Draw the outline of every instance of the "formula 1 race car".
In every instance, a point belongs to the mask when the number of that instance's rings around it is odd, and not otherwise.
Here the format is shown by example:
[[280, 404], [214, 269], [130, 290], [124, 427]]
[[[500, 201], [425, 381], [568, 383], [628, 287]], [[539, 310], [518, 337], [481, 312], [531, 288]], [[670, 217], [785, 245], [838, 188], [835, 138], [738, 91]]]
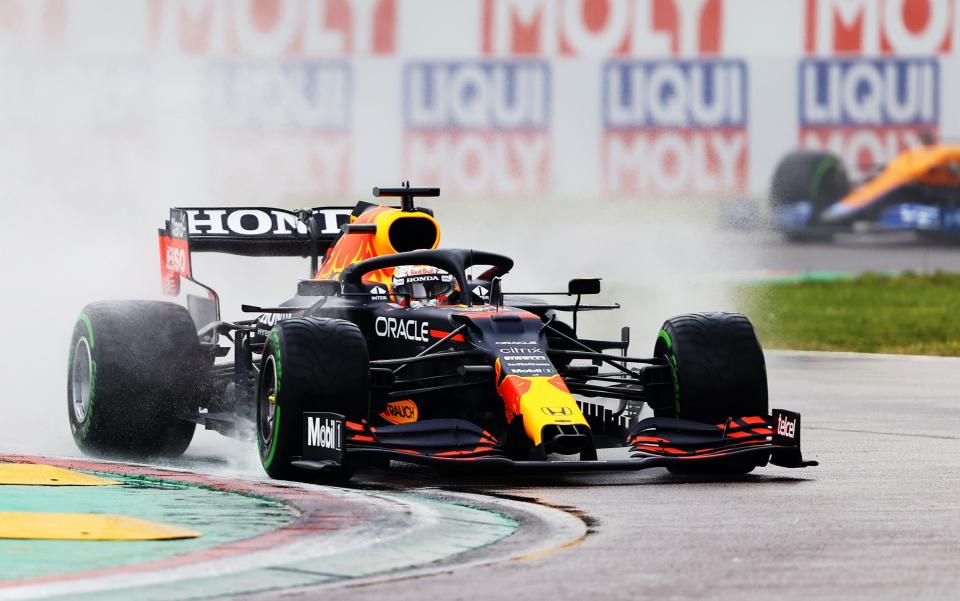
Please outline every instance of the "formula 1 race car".
[[960, 240], [960, 145], [929, 144], [902, 151], [893, 161], [877, 169], [862, 183], [851, 186], [845, 166], [838, 157], [828, 152], [805, 150], [792, 152], [782, 159], [774, 173], [770, 194], [774, 225], [789, 239], [798, 241], [830, 239], [836, 232], [914, 231], [926, 238]]
[[[265, 472], [275, 478], [343, 481], [359, 467], [389, 465], [390, 461], [457, 467], [584, 471], [665, 467], [674, 472], [745, 473], [768, 463], [791, 468], [817, 464], [800, 457], [800, 414], [776, 409], [769, 415], [764, 357], [751, 323], [743, 315], [728, 313], [689, 314], [665, 321], [650, 358], [628, 356], [629, 330], [624, 327], [618, 340], [595, 340], [579, 336], [577, 318], [579, 312], [614, 309], [620, 305], [585, 304], [582, 296], [600, 293], [600, 279], [571, 279], [560, 304], [503, 292], [502, 279], [515, 264], [506, 256], [474, 249], [437, 249], [441, 230], [431, 211], [413, 206], [416, 197], [439, 196], [439, 189], [374, 189], [374, 197], [400, 197], [399, 208], [362, 202], [351, 208], [315, 208], [295, 212], [271, 208], [176, 208], [159, 234], [164, 292], [180, 296], [183, 280], [206, 294], [186, 294], [186, 305], [148, 301], [98, 302], [84, 308], [74, 330], [69, 357], [68, 413], [74, 439], [83, 452], [128, 457], [174, 457], [186, 451], [198, 424], [232, 437], [255, 437]], [[211, 251], [244, 255], [309, 256], [311, 277], [299, 282], [295, 296], [276, 307], [241, 306], [256, 318], [232, 322], [221, 320], [219, 295], [195, 279], [192, 254]], [[619, 448], [620, 457], [598, 459], [600, 448]]]

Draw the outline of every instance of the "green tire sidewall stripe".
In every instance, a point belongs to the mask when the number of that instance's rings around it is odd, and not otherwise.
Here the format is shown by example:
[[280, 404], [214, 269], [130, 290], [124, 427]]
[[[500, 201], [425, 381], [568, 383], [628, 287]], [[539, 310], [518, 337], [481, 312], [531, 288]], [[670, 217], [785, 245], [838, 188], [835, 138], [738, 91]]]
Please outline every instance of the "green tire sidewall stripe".
[[90, 318], [84, 313], [80, 313], [79, 320], [85, 324], [87, 330], [90, 347], [92, 350], [95, 346], [94, 334]]
[[[95, 347], [95, 340], [93, 328], [90, 318], [84, 312], [79, 315], [78, 321], [84, 323], [87, 333], [87, 339], [91, 353], [90, 362], [90, 387], [87, 411], [85, 418], [78, 429], [71, 428], [72, 434], [75, 440], [78, 444], [84, 440], [88, 434], [93, 420], [94, 402], [96, 394], [97, 366], [93, 356], [93, 350]], [[71, 347], [68, 357], [68, 377], [72, 377], [73, 363], [76, 350], [76, 342]], [[70, 411], [73, 412], [72, 406]], [[75, 413], [73, 416], [76, 419]]]
[[[267, 341], [272, 344], [276, 382], [276, 390], [273, 392], [278, 401], [275, 406], [274, 427], [269, 449], [266, 456], [263, 460], [263, 464], [264, 468], [270, 468], [273, 463], [277, 449], [281, 415], [281, 407], [279, 403], [279, 396], [281, 385], [281, 359], [279, 335], [276, 329], [271, 331]], [[260, 444], [262, 444], [262, 437], [259, 437]]]
[[667, 357], [673, 383], [675, 402], [675, 416], [679, 418], [680, 414], [680, 395], [677, 363], [676, 356], [674, 352], [671, 337], [665, 330], [661, 329], [658, 334], [658, 338], [664, 341], [669, 352]]
[[809, 193], [811, 202], [815, 202], [823, 178], [829, 169], [837, 164], [838, 161], [834, 158], [829, 156], [821, 159], [816, 168], [810, 183]]

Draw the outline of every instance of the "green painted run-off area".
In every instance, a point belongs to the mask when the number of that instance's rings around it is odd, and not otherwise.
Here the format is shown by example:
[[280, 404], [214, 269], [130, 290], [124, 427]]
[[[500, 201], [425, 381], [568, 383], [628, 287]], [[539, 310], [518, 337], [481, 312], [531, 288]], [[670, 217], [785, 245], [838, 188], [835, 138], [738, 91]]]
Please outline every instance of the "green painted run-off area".
[[110, 474], [105, 476], [121, 481], [121, 485], [84, 487], [66, 486], [0, 486], [0, 511], [91, 513], [120, 514], [200, 531], [204, 534], [196, 539], [126, 542], [100, 541], [0, 540], [0, 581], [77, 572], [132, 564], [200, 550], [271, 531], [292, 521], [294, 516], [290, 508], [279, 502], [233, 493], [211, 490], [181, 483]]

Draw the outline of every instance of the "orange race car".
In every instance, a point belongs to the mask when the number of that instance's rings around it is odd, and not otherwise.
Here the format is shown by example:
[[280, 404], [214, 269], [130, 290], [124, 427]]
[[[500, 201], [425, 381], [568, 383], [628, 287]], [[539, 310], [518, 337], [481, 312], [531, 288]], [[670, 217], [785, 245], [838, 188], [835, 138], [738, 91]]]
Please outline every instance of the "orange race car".
[[838, 232], [913, 231], [932, 237], [949, 237], [960, 240], [960, 145], [930, 143], [903, 151], [889, 163], [874, 169], [866, 181], [851, 186], [846, 168], [840, 159], [829, 152], [806, 150], [791, 152], [779, 162], [773, 177], [770, 196], [775, 227], [792, 240], [828, 239]]
[[582, 303], [582, 296], [600, 293], [599, 279], [571, 279], [558, 304], [503, 292], [501, 282], [514, 265], [509, 257], [476, 249], [439, 249], [440, 229], [430, 210], [413, 205], [416, 197], [439, 195], [438, 188], [374, 189], [374, 197], [400, 197], [400, 207], [361, 202], [354, 206], [291, 211], [268, 207], [174, 209], [159, 235], [164, 291], [179, 295], [181, 282], [198, 287], [191, 256], [199, 252], [310, 257], [310, 277], [296, 284], [296, 295], [273, 308], [241, 306], [255, 318], [231, 322], [221, 319], [219, 296], [207, 286], [181, 304], [146, 301], [98, 302], [85, 307], [75, 327], [70, 350], [68, 413], [73, 437], [83, 452], [125, 456], [175, 456], [185, 451], [198, 424], [230, 436], [255, 438], [264, 470], [272, 477], [310, 480], [347, 478], [358, 468], [389, 465], [390, 460], [461, 468], [557, 470], [627, 470], [664, 467], [676, 472], [744, 473], [768, 463], [788, 467], [814, 465], [800, 456], [800, 414], [768, 407], [765, 359], [752, 326], [744, 315], [728, 313], [691, 314], [667, 319], [652, 345], [652, 357], [630, 357], [628, 328], [615, 340], [585, 338], [578, 331], [577, 314], [620, 306]]

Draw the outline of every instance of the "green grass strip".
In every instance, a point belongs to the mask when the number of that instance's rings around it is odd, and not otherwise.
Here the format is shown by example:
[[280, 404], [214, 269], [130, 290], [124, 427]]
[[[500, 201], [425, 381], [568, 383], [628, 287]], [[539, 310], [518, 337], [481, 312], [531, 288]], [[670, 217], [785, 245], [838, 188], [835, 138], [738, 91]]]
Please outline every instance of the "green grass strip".
[[960, 274], [937, 273], [924, 275], [906, 273], [899, 275], [866, 274], [847, 279], [818, 279], [747, 284], [737, 289], [740, 308], [752, 319], [764, 348], [934, 355], [960, 355]]

